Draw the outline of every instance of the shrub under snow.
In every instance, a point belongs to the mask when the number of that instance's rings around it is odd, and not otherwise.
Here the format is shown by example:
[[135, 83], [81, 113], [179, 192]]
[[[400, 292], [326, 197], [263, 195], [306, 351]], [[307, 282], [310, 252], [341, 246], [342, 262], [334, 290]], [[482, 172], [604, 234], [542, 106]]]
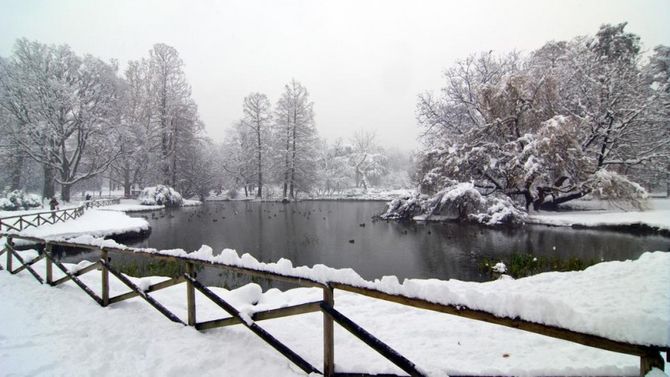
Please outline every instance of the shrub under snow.
[[147, 187], [143, 189], [138, 198], [141, 205], [164, 205], [167, 207], [178, 207], [183, 205], [183, 199], [180, 193], [168, 186], [163, 185], [159, 185], [154, 187]]
[[35, 194], [25, 193], [21, 190], [15, 190], [11, 191], [7, 191], [3, 193], [3, 197], [0, 198], [0, 210], [16, 210], [27, 209], [41, 206], [42, 205], [40, 196]]
[[598, 199], [607, 200], [611, 203], [616, 204], [623, 205], [627, 204], [637, 209], [644, 209], [648, 195], [645, 189], [635, 182], [631, 181], [626, 177], [615, 172], [604, 169], [595, 172], [587, 184], [591, 189], [591, 194]]
[[476, 189], [472, 183], [456, 183], [430, 197], [419, 195], [413, 198], [397, 199], [389, 203], [387, 211], [379, 217], [383, 219], [394, 220], [453, 220], [460, 219], [490, 225], [521, 223], [526, 216], [525, 212], [517, 208], [509, 197], [499, 194], [484, 196]]

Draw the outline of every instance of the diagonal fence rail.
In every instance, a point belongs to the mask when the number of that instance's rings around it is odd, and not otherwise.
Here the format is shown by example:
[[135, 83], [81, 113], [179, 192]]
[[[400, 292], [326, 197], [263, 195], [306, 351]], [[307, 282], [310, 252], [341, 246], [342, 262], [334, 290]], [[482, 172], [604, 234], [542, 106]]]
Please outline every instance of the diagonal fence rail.
[[[337, 289], [381, 300], [518, 329], [601, 349], [640, 357], [640, 375], [643, 376], [654, 367], [664, 369], [664, 361], [660, 352], [670, 355], [668, 347], [633, 344], [515, 318], [499, 317], [490, 313], [461, 306], [440, 304], [420, 299], [337, 282], [322, 282], [303, 277], [284, 274], [260, 268], [251, 268], [218, 262], [206, 261], [185, 256], [174, 256], [145, 251], [141, 249], [101, 247], [64, 241], [57, 241], [0, 233], [7, 238], [5, 246], [0, 252], [0, 256], [6, 253], [5, 267], [12, 275], [27, 270], [38, 282], [55, 286], [71, 280], [101, 306], [106, 306], [136, 297], [140, 297], [171, 321], [203, 331], [210, 329], [234, 325], [243, 325], [271, 346], [306, 373], [316, 373], [328, 376], [371, 376], [365, 373], [343, 373], [335, 371], [334, 336], [334, 322], [348, 331], [410, 376], [425, 376], [424, 372], [407, 358], [335, 309], [334, 290]], [[196, 267], [213, 267], [240, 274], [286, 282], [301, 286], [321, 288], [323, 292], [323, 300], [256, 312], [250, 315], [243, 313], [197, 280]], [[303, 314], [321, 312], [323, 316], [323, 369], [317, 368], [261, 327], [258, 323], [266, 320]], [[140, 255], [155, 259], [175, 261], [185, 265], [185, 273], [142, 289], [110, 265], [109, 253]], [[78, 271], [70, 271], [52, 255], [53, 246], [80, 248], [100, 252], [100, 260]], [[149, 294], [179, 284], [187, 284], [187, 320], [182, 320]], [[195, 297], [196, 290], [231, 316], [198, 323]], [[24, 239], [44, 246], [37, 258], [26, 262], [14, 248], [14, 239]], [[101, 269], [101, 297], [84, 284], [78, 277], [95, 269]], [[109, 283], [110, 273], [131, 290], [110, 298]], [[45, 278], [38, 274], [33, 267], [38, 260], [46, 259]], [[57, 280], [53, 278], [53, 265], [64, 273], [64, 277]], [[14, 261], [21, 265], [14, 269]]]
[[120, 204], [120, 199], [101, 199], [85, 201], [76, 207], [59, 210], [47, 211], [19, 215], [0, 218], [0, 232], [5, 231], [12, 231], [19, 232], [25, 229], [33, 227], [37, 227], [44, 224], [54, 224], [58, 222], [63, 222], [70, 219], [75, 219], [83, 215], [86, 209], [116, 204]]

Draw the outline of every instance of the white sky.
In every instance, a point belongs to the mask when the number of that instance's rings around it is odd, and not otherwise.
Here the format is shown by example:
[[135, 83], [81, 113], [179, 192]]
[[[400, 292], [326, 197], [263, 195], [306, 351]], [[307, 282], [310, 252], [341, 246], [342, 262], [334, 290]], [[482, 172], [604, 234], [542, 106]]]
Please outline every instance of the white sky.
[[255, 91], [266, 93], [274, 105], [285, 84], [294, 77], [308, 88], [315, 105], [317, 127], [321, 135], [331, 140], [338, 137], [347, 138], [358, 129], [376, 130], [380, 143], [408, 150], [415, 147], [418, 133], [414, 113], [417, 94], [427, 90], [438, 90], [442, 85], [441, 72], [456, 60], [474, 52], [492, 50], [504, 52], [514, 49], [528, 52], [551, 40], [567, 40], [577, 35], [594, 34], [601, 24], [628, 21], [627, 31], [640, 35], [645, 48], [649, 50], [659, 44], [670, 45], [670, 0], [628, 1], [542, 0], [514, 1], [307, 1], [180, 1], [0, 0], [0, 56], [10, 56], [15, 38], [24, 37], [45, 43], [68, 44], [81, 54], [89, 53], [107, 60], [116, 57], [124, 67], [125, 61], [146, 57], [153, 43], [162, 42], [176, 47], [185, 63], [185, 71], [209, 135], [216, 140], [222, 140], [224, 130], [240, 117], [243, 96]]

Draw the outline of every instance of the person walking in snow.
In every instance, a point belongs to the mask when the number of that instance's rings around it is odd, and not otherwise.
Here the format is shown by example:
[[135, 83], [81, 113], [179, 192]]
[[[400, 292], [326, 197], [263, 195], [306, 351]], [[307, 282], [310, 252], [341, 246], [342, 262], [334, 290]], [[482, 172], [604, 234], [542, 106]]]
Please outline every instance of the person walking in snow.
[[57, 210], [58, 208], [59, 203], [56, 198], [55, 196], [51, 198], [50, 203], [49, 201], [51, 211]]

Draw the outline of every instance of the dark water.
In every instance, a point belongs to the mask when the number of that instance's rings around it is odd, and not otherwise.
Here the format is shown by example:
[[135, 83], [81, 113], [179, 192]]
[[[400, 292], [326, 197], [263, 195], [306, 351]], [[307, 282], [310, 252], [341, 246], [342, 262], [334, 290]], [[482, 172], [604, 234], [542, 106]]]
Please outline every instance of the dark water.
[[147, 217], [152, 227], [152, 234], [142, 242], [127, 243], [132, 246], [166, 249], [182, 248], [188, 251], [197, 249], [203, 244], [211, 246], [216, 252], [226, 248], [236, 249], [240, 254], [248, 252], [261, 261], [272, 262], [284, 257], [293, 261], [294, 266], [303, 265], [311, 266], [319, 263], [338, 268], [351, 267], [365, 278], [372, 279], [394, 274], [400, 278], [433, 278], [477, 281], [490, 280], [490, 275], [479, 268], [483, 258], [504, 259], [514, 253], [531, 253], [539, 257], [579, 258], [585, 260], [622, 260], [636, 258], [645, 251], [670, 249], [670, 239], [657, 236], [637, 236], [618, 232], [537, 226], [527, 226], [519, 228], [490, 229], [468, 224], [404, 224], [371, 221], [371, 217], [384, 209], [384, 202], [310, 201], [290, 204], [247, 202], [209, 202], [200, 207], [191, 207], [168, 211], [160, 211], [133, 215]]

